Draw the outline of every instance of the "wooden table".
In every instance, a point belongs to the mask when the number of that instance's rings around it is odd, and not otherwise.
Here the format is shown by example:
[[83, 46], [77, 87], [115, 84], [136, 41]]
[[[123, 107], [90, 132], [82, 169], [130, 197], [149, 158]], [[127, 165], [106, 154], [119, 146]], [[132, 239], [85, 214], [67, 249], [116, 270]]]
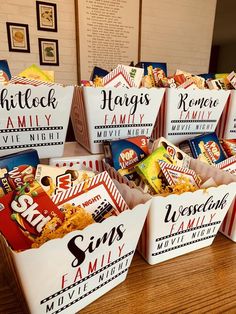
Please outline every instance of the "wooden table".
[[[222, 235], [218, 235], [213, 245], [211, 246], [153, 266], [148, 265], [137, 252], [134, 258], [129, 272], [127, 280], [79, 312], [82, 314], [94, 314], [98, 313], [121, 314], [132, 313], [130, 314], [180, 313], [236, 313], [236, 243], [229, 240]], [[27, 314], [23, 304], [12, 288], [6, 277], [3, 267], [0, 264], [0, 314]]]

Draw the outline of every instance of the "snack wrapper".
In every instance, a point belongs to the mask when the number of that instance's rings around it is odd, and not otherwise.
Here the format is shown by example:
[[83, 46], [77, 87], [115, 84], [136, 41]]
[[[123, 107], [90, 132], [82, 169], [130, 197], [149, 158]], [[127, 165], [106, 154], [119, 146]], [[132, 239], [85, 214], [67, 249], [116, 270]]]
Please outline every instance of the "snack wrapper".
[[165, 178], [158, 163], [159, 160], [161, 160], [171, 164], [175, 164], [174, 160], [171, 157], [167, 152], [167, 150], [162, 146], [153, 151], [154, 152], [146, 158], [136, 165], [135, 169], [136, 169], [137, 173], [141, 176], [142, 180], [152, 188], [153, 192], [160, 193], [163, 188], [166, 184], [165, 183]]
[[37, 66], [34, 64], [29, 67], [25, 69], [25, 70], [18, 74], [19, 77], [22, 77], [35, 80], [39, 80], [49, 82], [53, 82], [52, 78], [49, 76]]
[[96, 174], [92, 171], [83, 169], [79, 166], [67, 167], [55, 167], [42, 164], [39, 164], [36, 171], [35, 178], [42, 186], [46, 193], [51, 197], [56, 194], [61, 192], [67, 190], [73, 186], [77, 185], [80, 182], [89, 179]]
[[56, 216], [61, 220], [63, 220], [64, 216], [44, 191], [37, 181], [33, 181], [22, 186], [15, 191], [10, 192], [0, 199], [0, 232], [4, 235], [12, 249], [19, 251], [29, 249], [34, 241], [35, 237], [39, 236], [47, 222], [48, 222]]
[[224, 139], [220, 141], [220, 143], [223, 149], [227, 156], [228, 157], [230, 157], [236, 154], [236, 139]]

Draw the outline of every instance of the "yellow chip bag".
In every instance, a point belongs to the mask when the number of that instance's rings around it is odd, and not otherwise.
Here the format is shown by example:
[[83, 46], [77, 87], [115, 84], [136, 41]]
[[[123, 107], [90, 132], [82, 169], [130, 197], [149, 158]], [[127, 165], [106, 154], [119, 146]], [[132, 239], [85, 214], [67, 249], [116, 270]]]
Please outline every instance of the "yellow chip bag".
[[20, 77], [22, 77], [35, 80], [39, 80], [47, 82], [53, 82], [51, 78], [42, 71], [39, 67], [34, 64], [24, 70], [20, 73], [17, 75]]

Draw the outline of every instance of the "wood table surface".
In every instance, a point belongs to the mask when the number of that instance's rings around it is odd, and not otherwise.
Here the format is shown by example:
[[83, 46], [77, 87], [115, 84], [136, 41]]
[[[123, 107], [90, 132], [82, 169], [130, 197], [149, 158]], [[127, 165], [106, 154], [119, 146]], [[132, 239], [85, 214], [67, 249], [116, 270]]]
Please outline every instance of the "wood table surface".
[[[82, 314], [88, 314], [105, 313], [114, 314], [167, 313], [236, 313], [236, 244], [223, 236], [219, 234], [216, 238], [212, 246], [192, 252], [168, 261], [152, 266], [147, 264], [141, 256], [136, 252], [130, 268], [127, 279], [122, 283], [88, 306], [79, 312]], [[0, 314], [28, 314], [23, 303], [12, 287], [12, 285], [7, 276], [3, 266], [0, 261]]]

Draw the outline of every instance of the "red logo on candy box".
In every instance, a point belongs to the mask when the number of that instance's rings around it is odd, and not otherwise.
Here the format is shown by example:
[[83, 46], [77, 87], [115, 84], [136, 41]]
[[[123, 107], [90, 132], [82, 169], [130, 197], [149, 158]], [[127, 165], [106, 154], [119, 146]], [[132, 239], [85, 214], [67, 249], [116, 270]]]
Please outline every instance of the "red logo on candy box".
[[63, 220], [64, 216], [43, 189], [37, 181], [33, 181], [22, 186], [18, 187], [16, 191], [7, 194], [1, 198], [0, 223], [0, 232], [3, 234], [10, 245], [15, 250], [24, 250], [30, 248], [35, 237], [39, 236], [46, 223], [56, 216]]
[[27, 182], [32, 181], [34, 181], [35, 170], [36, 169], [31, 166], [27, 165], [20, 165], [22, 166], [15, 167], [10, 171], [8, 172], [8, 176], [9, 182], [11, 186], [13, 189], [23, 185]]
[[216, 161], [220, 158], [220, 154], [221, 155], [219, 146], [213, 141], [208, 141], [205, 145], [205, 147], [206, 151], [212, 161], [213, 159], [214, 163]]
[[128, 149], [130, 148], [123, 150], [120, 154], [119, 159], [119, 163], [122, 169], [125, 168], [129, 167], [130, 165], [135, 163], [139, 161], [137, 153], [132, 149]]

